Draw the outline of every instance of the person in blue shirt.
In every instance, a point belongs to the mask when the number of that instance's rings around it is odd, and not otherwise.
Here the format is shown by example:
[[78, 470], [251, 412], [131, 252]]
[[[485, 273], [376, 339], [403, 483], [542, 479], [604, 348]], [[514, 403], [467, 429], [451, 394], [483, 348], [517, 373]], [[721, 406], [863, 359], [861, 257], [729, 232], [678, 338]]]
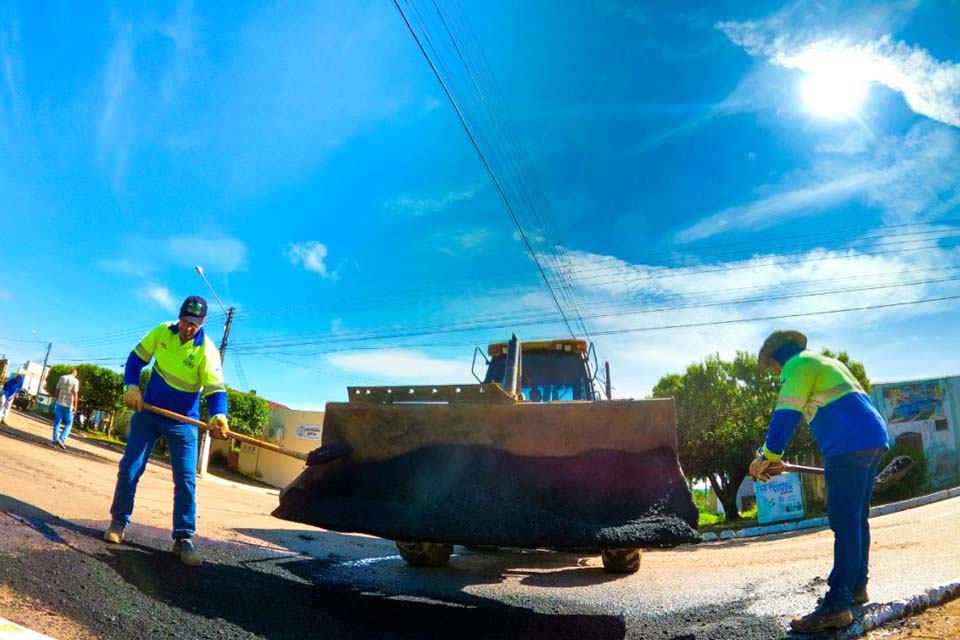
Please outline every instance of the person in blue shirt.
[[17, 394], [21, 389], [24, 382], [24, 378], [23, 374], [18, 374], [10, 378], [5, 382], [2, 388], [2, 394], [0, 394], [0, 424], [5, 424], [7, 415], [9, 414], [10, 409]]
[[867, 587], [870, 540], [869, 509], [880, 459], [890, 446], [885, 422], [858, 381], [841, 361], [806, 349], [807, 337], [798, 331], [776, 331], [768, 337], [759, 351], [758, 359], [761, 369], [768, 368], [780, 376], [781, 386], [775, 410], [770, 421], [766, 438], [749, 470], [752, 477], [763, 482], [769, 480], [768, 467], [780, 460], [797, 426], [805, 419], [813, 434], [824, 457], [828, 522], [835, 536], [833, 568], [828, 578], [828, 591], [817, 608], [811, 613], [790, 621], [793, 631], [808, 633], [849, 626], [853, 620], [851, 606], [868, 603]]
[[[214, 434], [227, 432], [227, 395], [222, 373], [220, 356], [215, 344], [204, 334], [203, 326], [207, 313], [207, 303], [201, 296], [189, 296], [182, 304], [178, 321], [162, 323], [146, 335], [128, 356], [124, 376], [125, 391], [124, 403], [136, 411], [131, 420], [127, 443], [121, 460], [111, 510], [111, 524], [102, 537], [105, 541], [118, 544], [123, 540], [125, 530], [131, 521], [137, 484], [146, 467], [150, 453], [159, 438], [163, 435], [168, 445], [174, 482], [173, 551], [186, 565], [201, 566], [202, 559], [193, 542], [196, 525], [196, 470], [198, 455], [198, 427], [143, 410], [146, 403], [195, 419], [199, 419], [199, 403], [201, 392], [205, 395], [210, 415], [210, 427]], [[143, 394], [139, 387], [140, 372], [153, 359], [153, 372]]]

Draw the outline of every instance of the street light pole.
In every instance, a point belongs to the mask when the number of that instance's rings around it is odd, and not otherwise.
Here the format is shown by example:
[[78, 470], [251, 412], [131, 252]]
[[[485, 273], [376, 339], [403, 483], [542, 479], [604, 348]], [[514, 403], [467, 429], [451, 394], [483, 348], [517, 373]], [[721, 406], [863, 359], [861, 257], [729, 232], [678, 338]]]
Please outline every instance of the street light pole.
[[[205, 276], [201, 265], [196, 265], [195, 270], [213, 295], [220, 307], [227, 315], [225, 326], [219, 351], [221, 359], [221, 367], [222, 367], [227, 347], [229, 334], [235, 311], [233, 306], [227, 309]], [[198, 476], [203, 477], [207, 471], [212, 441], [209, 431], [204, 431], [201, 437], [200, 449], [198, 457], [198, 465], [197, 472]]]

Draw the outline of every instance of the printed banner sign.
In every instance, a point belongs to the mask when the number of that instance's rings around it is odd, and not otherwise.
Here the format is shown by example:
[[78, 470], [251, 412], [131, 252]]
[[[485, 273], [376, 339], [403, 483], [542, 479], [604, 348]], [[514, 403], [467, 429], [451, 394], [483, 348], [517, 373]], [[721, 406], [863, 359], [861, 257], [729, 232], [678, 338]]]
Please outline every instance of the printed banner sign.
[[804, 518], [804, 511], [800, 475], [796, 473], [785, 473], [772, 477], [766, 484], [756, 480], [755, 487], [758, 511], [758, 524], [763, 524]]
[[297, 425], [296, 437], [300, 439], [313, 440], [320, 440], [321, 438], [322, 427], [314, 425]]

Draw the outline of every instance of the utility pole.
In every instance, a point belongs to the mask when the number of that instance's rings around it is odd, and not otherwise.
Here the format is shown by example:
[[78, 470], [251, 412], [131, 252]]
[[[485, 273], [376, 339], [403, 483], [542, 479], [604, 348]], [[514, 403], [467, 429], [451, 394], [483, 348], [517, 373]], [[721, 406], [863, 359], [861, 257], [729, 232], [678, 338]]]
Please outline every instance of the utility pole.
[[[205, 275], [202, 266], [196, 265], [195, 270], [213, 295], [222, 310], [227, 311], [227, 317], [219, 350], [222, 366], [227, 347], [229, 334], [236, 308], [232, 306], [227, 310]], [[209, 431], [204, 430], [200, 437], [200, 444], [198, 453], [197, 472], [198, 477], [203, 477], [207, 474], [208, 465], [212, 442], [212, 438]]]
[[227, 317], [221, 343], [219, 350], [222, 364], [225, 357], [228, 341], [229, 334], [235, 311], [235, 307], [231, 306], [228, 311]]
[[47, 366], [49, 356], [52, 346], [52, 342], [50, 342], [46, 351], [41, 371], [38, 387], [38, 395], [42, 392], [43, 388], [43, 382], [44, 376]]

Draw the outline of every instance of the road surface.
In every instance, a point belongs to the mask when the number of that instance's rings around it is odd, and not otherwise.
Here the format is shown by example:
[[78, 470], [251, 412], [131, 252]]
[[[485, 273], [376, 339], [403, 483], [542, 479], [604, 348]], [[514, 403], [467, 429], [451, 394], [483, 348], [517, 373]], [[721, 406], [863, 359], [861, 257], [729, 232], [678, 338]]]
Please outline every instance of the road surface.
[[[414, 569], [399, 559], [392, 543], [375, 538], [330, 532], [278, 520], [267, 515], [277, 502], [276, 490], [245, 486], [212, 477], [199, 482], [198, 543], [208, 562], [198, 570], [183, 566], [169, 553], [172, 491], [169, 468], [151, 463], [140, 484], [134, 520], [124, 546], [106, 545], [98, 537], [105, 526], [120, 453], [74, 436], [66, 453], [49, 447], [49, 425], [13, 411], [0, 434], [0, 616], [63, 640], [146, 638], [561, 638], [697, 640], [787, 639], [789, 618], [807, 612], [824, 591], [831, 560], [832, 534], [825, 530], [708, 543], [671, 550], [645, 550], [640, 573], [627, 576], [604, 574], [598, 557], [531, 551], [470, 552], [458, 546], [448, 568]], [[873, 519], [872, 579], [869, 591], [875, 602], [899, 601], [960, 578], [960, 498]]]

